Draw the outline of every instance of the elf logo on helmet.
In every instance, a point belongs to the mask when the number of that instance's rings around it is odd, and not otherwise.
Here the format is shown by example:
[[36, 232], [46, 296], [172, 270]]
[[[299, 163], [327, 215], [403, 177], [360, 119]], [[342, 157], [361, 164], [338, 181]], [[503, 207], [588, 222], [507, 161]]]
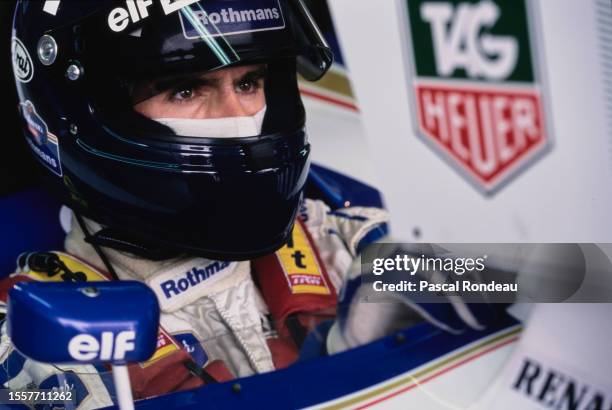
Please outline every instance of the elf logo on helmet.
[[[149, 13], [148, 8], [154, 4], [154, 0], [126, 0], [126, 6], [113, 9], [108, 16], [108, 24], [111, 29], [116, 32], [124, 31], [131, 23], [135, 23], [150, 16]], [[169, 15], [178, 11], [182, 8], [197, 2], [198, 0], [159, 0], [159, 4], [161, 5], [165, 15]]]
[[550, 140], [546, 128], [543, 99], [543, 86], [536, 59], [537, 37], [530, 32], [529, 5], [526, 0], [511, 2], [500, 0], [473, 1], [461, 0], [444, 1], [407, 0], [410, 21], [414, 67], [414, 94], [417, 110], [416, 114], [417, 134], [472, 183], [487, 194], [494, 192], [550, 148]]
[[[126, 6], [113, 9], [108, 16], [108, 22], [109, 26], [113, 31], [118, 32], [125, 30], [131, 22], [134, 23], [149, 16], [148, 7], [154, 4], [154, 0], [126, 0]], [[177, 11], [200, 0], [159, 0], [165, 14], [168, 15]], [[43, 6], [43, 11], [54, 16], [57, 14], [62, 0], [46, 0]]]
[[102, 332], [100, 341], [95, 336], [88, 334], [80, 334], [73, 337], [69, 342], [68, 347], [68, 351], [71, 357], [77, 361], [86, 362], [97, 360], [105, 361], [125, 359], [126, 354], [135, 350], [135, 341], [136, 335], [134, 331], [121, 331], [116, 335], [112, 332]]
[[57, 14], [60, 4], [60, 0], [46, 0], [43, 6], [43, 11], [54, 16]]
[[12, 58], [14, 74], [17, 80], [23, 83], [28, 83], [33, 78], [34, 70], [33, 63], [28, 51], [24, 45], [18, 38], [14, 37], [12, 40]]

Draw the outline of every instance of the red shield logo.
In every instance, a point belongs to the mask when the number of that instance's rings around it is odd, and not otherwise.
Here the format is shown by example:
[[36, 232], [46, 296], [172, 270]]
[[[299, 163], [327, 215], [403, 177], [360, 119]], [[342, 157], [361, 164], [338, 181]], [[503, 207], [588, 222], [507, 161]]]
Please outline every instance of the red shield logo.
[[483, 0], [455, 0], [447, 1], [407, 0], [411, 28], [413, 67], [413, 91], [416, 113], [417, 134], [469, 181], [487, 194], [493, 194], [551, 148], [547, 127], [543, 91], [544, 87], [539, 70], [536, 36], [531, 34], [530, 5], [524, 0], [514, 2]]

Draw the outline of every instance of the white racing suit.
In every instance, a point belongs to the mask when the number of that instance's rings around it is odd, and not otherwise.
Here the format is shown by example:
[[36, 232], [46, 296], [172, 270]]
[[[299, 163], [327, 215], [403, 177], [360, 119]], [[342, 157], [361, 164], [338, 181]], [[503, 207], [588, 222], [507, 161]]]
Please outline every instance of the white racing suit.
[[[159, 262], [142, 259], [109, 248], [104, 251], [120, 279], [144, 281], [157, 295], [161, 310], [158, 350], [149, 363], [130, 365], [130, 372], [135, 398], [142, 398], [202, 385], [202, 379], [195, 378], [179, 364], [186, 356], [219, 381], [270, 371], [286, 366], [296, 360], [299, 353], [299, 343], [284, 336], [292, 334], [287, 317], [279, 318], [278, 312], [287, 310], [313, 312], [322, 297], [333, 298], [333, 304], [326, 302], [319, 306], [324, 310], [335, 305], [336, 294], [341, 289], [349, 268], [362, 246], [384, 236], [386, 232], [387, 213], [381, 209], [353, 207], [333, 212], [321, 201], [305, 200], [291, 242], [273, 255], [251, 262], [224, 262], [188, 257]], [[112, 404], [113, 391], [111, 379], [104, 366], [52, 366], [25, 359], [14, 350], [3, 326], [0, 344], [0, 380], [10, 389], [32, 387], [47, 388], [69, 386], [77, 390], [78, 408], [96, 408]], [[103, 271], [104, 265], [91, 245], [85, 243], [83, 232], [74, 222], [65, 242], [66, 253], [88, 263], [95, 271]], [[17, 272], [6, 280], [0, 294], [4, 303], [9, 288], [28, 272]], [[267, 271], [280, 268], [276, 284], [261, 284], [274, 276]], [[291, 318], [311, 330], [303, 315], [297, 314]], [[283, 291], [285, 295], [282, 307], [276, 299]], [[93, 230], [100, 228], [90, 221], [86, 221]], [[322, 317], [330, 318], [328, 309]]]

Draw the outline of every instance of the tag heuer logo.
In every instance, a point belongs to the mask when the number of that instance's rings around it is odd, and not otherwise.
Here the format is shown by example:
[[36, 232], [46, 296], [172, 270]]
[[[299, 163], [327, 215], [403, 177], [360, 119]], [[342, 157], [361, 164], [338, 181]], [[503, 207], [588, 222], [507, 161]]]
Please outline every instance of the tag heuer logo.
[[486, 193], [494, 192], [545, 152], [550, 145], [543, 102], [544, 93], [538, 62], [533, 58], [538, 55], [536, 36], [532, 33], [528, 0], [439, 1], [407, 0], [409, 13], [414, 67], [413, 88], [418, 128], [417, 133], [422, 138], [473, 183]]

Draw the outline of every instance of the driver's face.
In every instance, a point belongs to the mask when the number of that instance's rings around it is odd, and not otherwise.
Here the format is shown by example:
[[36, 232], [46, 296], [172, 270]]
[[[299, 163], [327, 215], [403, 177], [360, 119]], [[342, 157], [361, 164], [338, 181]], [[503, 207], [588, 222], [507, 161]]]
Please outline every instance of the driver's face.
[[138, 101], [138, 95], [151, 95], [151, 89], [160, 89], [165, 90], [135, 105], [133, 109], [151, 119], [162, 118], [206, 119], [245, 116], [252, 116], [264, 108], [265, 104], [264, 82], [266, 65], [252, 65], [240, 67], [228, 68], [178, 79], [154, 81], [137, 84], [133, 94]]

